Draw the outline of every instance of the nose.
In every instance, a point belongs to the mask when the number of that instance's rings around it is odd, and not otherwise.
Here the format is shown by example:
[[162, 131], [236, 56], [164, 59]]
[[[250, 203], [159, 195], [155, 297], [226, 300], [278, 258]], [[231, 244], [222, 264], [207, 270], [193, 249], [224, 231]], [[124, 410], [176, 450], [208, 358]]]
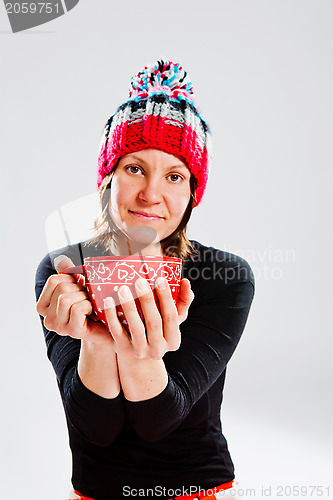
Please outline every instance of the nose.
[[140, 200], [145, 201], [151, 203], [158, 203], [162, 201], [163, 197], [163, 192], [162, 187], [160, 183], [157, 178], [150, 177], [149, 179], [148, 177], [144, 180], [139, 192], [139, 196]]

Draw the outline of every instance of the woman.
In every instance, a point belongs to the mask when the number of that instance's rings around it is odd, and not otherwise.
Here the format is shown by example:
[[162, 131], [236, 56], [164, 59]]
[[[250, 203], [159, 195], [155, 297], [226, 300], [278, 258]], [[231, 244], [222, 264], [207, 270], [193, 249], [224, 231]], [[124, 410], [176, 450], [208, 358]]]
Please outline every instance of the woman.
[[[254, 295], [254, 281], [250, 266], [241, 257], [186, 239], [186, 226], [193, 208], [200, 203], [207, 183], [209, 130], [196, 107], [191, 84], [181, 66], [170, 61], [160, 61], [145, 69], [132, 79], [129, 98], [108, 121], [104, 130], [98, 164], [98, 181], [102, 210], [100, 219], [96, 223], [96, 236], [90, 241], [67, 247], [45, 257], [39, 266], [36, 277], [37, 311], [41, 316], [49, 357], [55, 370], [66, 416], [73, 459], [72, 482], [76, 498], [100, 500], [118, 500], [134, 496], [153, 498], [214, 498], [217, 492], [231, 487], [234, 480], [234, 467], [221, 428], [220, 411], [227, 364], [235, 349], [243, 331]], [[86, 256], [135, 254], [164, 255], [182, 257], [183, 275], [177, 304], [173, 303], [167, 281], [155, 282], [161, 310], [156, 306], [151, 289], [145, 280], [138, 280], [135, 285], [146, 323], [138, 315], [132, 296], [124, 286], [119, 289], [119, 298], [131, 331], [129, 336], [116, 315], [114, 300], [107, 298], [104, 303], [108, 327], [89, 318], [92, 308], [84, 286], [71, 275], [59, 274], [72, 265], [80, 265]]]

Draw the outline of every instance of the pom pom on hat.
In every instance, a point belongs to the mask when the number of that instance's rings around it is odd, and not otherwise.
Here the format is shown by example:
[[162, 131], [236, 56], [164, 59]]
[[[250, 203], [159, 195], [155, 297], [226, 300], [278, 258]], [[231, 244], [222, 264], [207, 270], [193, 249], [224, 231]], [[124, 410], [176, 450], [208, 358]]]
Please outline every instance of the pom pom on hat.
[[149, 65], [147, 66], [135, 76], [131, 80], [129, 90], [129, 97], [133, 99], [147, 97], [153, 93], [165, 92], [171, 97], [178, 98], [178, 99], [183, 97], [194, 103], [193, 85], [190, 81], [186, 72], [179, 63], [174, 63], [170, 61], [165, 61], [161, 60], [156, 62], [155, 65]]

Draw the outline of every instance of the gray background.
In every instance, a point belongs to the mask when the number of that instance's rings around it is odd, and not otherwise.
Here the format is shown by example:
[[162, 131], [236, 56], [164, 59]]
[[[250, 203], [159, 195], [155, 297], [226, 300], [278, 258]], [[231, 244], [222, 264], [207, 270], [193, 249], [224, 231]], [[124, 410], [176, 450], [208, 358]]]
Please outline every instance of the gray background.
[[213, 135], [213, 158], [208, 186], [202, 205], [194, 210], [188, 234], [203, 243], [240, 254], [250, 262], [256, 275], [256, 296], [241, 343], [229, 364], [223, 409], [223, 426], [241, 486], [255, 488], [256, 497], [261, 499], [261, 484], [272, 488], [270, 497], [275, 498], [277, 485], [329, 485], [332, 477], [332, 391], [331, 264], [332, 98], [332, 41], [333, 1], [266, 0], [137, 2], [81, 1], [74, 10], [47, 24], [13, 36], [4, 6], [0, 3], [1, 85], [1, 128], [0, 132], [2, 257], [1, 426], [1, 496], [5, 498], [21, 488], [27, 500], [64, 500], [69, 495], [71, 462], [64, 415], [52, 367], [47, 359], [42, 332], [35, 308], [33, 283], [36, 266], [47, 251], [44, 224], [48, 215], [60, 206], [94, 192], [96, 163], [100, 138], [105, 121], [126, 98], [130, 77], [151, 61], [163, 57], [181, 61], [191, 77], [202, 114], [210, 124]]

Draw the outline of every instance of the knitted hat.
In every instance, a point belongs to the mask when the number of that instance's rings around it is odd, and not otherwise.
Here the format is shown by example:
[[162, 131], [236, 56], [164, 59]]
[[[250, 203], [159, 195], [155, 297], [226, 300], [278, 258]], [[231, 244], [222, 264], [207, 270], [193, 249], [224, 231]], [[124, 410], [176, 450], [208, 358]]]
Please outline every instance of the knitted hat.
[[99, 188], [104, 177], [109, 174], [119, 158], [123, 155], [147, 148], [155, 148], [174, 155], [185, 161], [189, 169], [197, 180], [196, 201], [193, 206], [197, 206], [200, 202], [207, 184], [209, 155], [210, 134], [208, 126], [199, 113], [194, 100], [192, 84], [188, 79], [187, 73], [179, 64], [168, 61], [159, 61], [152, 65], [146, 66], [139, 74], [131, 79], [129, 94], [129, 99], [117, 109], [116, 113], [110, 118], [104, 128], [98, 162], [97, 183]]

